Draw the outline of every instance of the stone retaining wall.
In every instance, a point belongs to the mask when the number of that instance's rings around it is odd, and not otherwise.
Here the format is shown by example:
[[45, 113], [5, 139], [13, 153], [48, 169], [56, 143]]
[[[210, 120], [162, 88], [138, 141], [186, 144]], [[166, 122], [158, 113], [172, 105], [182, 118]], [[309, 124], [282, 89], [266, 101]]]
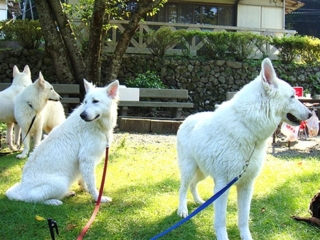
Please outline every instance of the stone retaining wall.
[[[124, 58], [122, 68], [118, 76], [119, 81], [123, 84], [126, 79], [134, 79], [140, 73], [144, 73], [149, 70], [157, 72], [161, 77], [162, 81], [171, 88], [179, 88], [188, 89], [190, 97], [190, 101], [194, 103], [195, 108], [184, 111], [194, 112], [213, 110], [215, 104], [219, 104], [226, 99], [226, 92], [231, 91], [237, 91], [244, 85], [255, 78], [260, 72], [260, 65], [261, 61], [252, 61], [249, 63], [244, 63], [218, 60], [206, 61], [196, 60], [179, 57], [169, 58], [163, 60], [149, 55], [129, 55]], [[32, 71], [32, 79], [35, 80], [38, 76], [39, 71], [41, 70], [46, 80], [52, 83], [60, 83], [55, 74], [53, 64], [49, 56], [43, 51], [19, 49], [13, 50], [4, 50], [0, 51], [0, 82], [11, 82], [13, 65], [17, 65], [21, 71], [27, 63]], [[274, 64], [277, 73], [279, 77], [287, 81], [293, 86], [301, 86], [308, 90], [313, 94], [320, 94], [315, 87], [315, 83], [320, 84], [320, 64], [312, 66]], [[108, 72], [108, 58], [103, 64], [102, 69]]]

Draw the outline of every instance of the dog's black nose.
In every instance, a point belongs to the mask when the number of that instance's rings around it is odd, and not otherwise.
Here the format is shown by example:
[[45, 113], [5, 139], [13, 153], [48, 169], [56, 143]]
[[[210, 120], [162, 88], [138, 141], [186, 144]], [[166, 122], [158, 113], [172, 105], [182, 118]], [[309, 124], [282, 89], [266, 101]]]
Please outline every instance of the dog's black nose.
[[87, 116], [86, 112], [82, 112], [80, 115], [80, 116], [84, 121], [87, 117]]

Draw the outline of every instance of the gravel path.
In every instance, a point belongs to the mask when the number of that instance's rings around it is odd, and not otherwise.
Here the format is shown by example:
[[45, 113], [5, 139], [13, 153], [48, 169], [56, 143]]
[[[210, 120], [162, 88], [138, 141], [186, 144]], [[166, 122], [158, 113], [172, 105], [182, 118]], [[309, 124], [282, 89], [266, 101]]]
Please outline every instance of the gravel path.
[[[292, 142], [289, 147], [287, 142], [284, 141], [284, 139], [277, 138], [274, 146], [272, 143], [272, 138], [270, 137], [268, 141], [268, 148], [267, 153], [276, 156], [286, 156], [291, 157], [304, 155], [305, 156], [320, 156], [320, 136], [313, 138], [301, 139], [296, 142]], [[137, 144], [152, 143], [167, 144], [171, 144], [175, 146], [176, 142], [176, 134], [147, 134], [131, 133], [115, 132], [114, 137], [114, 141], [120, 141], [125, 135], [127, 141], [133, 142]]]

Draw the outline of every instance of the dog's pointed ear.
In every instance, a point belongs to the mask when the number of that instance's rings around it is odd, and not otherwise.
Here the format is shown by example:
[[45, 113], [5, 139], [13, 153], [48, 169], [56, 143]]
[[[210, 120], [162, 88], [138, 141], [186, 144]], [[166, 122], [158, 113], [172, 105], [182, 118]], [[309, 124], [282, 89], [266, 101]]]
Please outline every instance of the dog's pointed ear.
[[118, 98], [119, 86], [119, 82], [120, 81], [116, 80], [115, 81], [111, 83], [107, 86], [107, 90], [108, 96], [109, 96], [113, 99], [117, 99]]
[[29, 75], [30, 76], [31, 76], [31, 72], [29, 67], [27, 64], [24, 68], [23, 72]]
[[14, 64], [13, 71], [13, 77], [15, 77], [19, 72], [20, 74], [20, 72], [17, 66], [15, 65]]
[[261, 67], [261, 71], [260, 73], [261, 79], [264, 84], [264, 86], [270, 89], [270, 87], [276, 88], [277, 86], [277, 77], [271, 61], [269, 58], [265, 58], [262, 62]]
[[37, 82], [40, 87], [44, 88], [45, 86], [45, 80], [40, 70], [39, 75]]
[[86, 93], [87, 92], [92, 88], [94, 88], [94, 85], [86, 80], [87, 79], [83, 79], [84, 81], [84, 85]]

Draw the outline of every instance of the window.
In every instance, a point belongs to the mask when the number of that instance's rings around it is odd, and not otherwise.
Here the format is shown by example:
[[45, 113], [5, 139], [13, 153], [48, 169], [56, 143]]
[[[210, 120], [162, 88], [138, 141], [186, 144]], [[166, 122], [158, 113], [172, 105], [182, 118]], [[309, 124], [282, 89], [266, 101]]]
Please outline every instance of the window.
[[164, 7], [160, 8], [160, 11], [154, 16], [145, 18], [147, 21], [164, 22], [174, 23], [197, 24], [223, 25], [230, 26], [235, 26], [235, 15], [236, 9], [234, 5], [228, 5], [224, 6], [220, 5], [199, 5], [184, 3], [166, 3]]

